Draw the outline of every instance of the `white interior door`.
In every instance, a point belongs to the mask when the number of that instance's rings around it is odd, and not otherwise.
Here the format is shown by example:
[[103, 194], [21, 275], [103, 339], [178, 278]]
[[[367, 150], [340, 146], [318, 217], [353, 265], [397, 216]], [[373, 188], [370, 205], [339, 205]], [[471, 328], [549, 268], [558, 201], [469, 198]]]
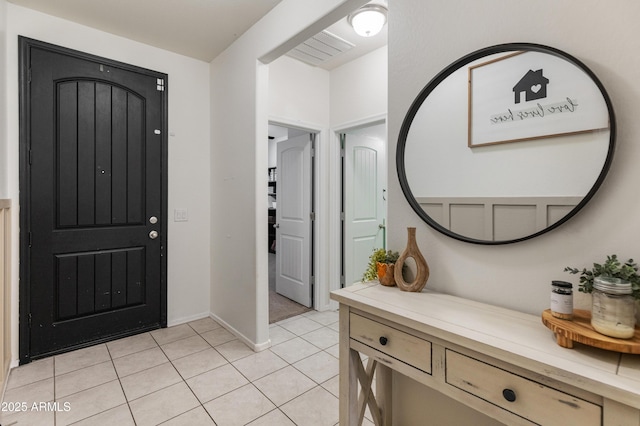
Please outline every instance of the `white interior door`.
[[343, 254], [345, 281], [345, 287], [360, 281], [369, 261], [373, 249], [384, 247], [384, 232], [386, 209], [384, 197], [386, 188], [385, 157], [385, 148], [384, 139], [363, 134], [354, 134], [350, 133], [345, 136], [344, 153], [344, 180], [343, 184], [344, 198], [344, 243]]
[[305, 306], [311, 307], [311, 239], [312, 173], [312, 150], [311, 135], [307, 134], [277, 143], [278, 194], [276, 216], [276, 292]]

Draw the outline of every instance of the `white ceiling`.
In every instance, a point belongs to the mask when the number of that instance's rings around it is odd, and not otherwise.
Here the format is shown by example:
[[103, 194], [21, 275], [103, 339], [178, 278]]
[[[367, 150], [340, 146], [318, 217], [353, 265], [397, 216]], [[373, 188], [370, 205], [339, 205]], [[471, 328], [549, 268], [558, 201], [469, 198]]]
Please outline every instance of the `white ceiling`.
[[[385, 25], [380, 33], [375, 36], [366, 38], [357, 35], [347, 21], [345, 17], [329, 27], [325, 30], [332, 34], [356, 46], [334, 57], [316, 66], [330, 70], [346, 63], [383, 46], [387, 44], [388, 25]], [[374, 3], [385, 4], [387, 2], [378, 1]]]
[[[153, 46], [208, 62], [213, 59], [263, 16], [276, 6], [282, 0], [21, 0], [8, 0], [12, 3]], [[358, 46], [324, 63], [321, 68], [331, 69], [382, 46], [386, 45], [386, 27], [378, 36], [365, 39], [354, 34], [345, 18], [327, 29], [334, 34]]]

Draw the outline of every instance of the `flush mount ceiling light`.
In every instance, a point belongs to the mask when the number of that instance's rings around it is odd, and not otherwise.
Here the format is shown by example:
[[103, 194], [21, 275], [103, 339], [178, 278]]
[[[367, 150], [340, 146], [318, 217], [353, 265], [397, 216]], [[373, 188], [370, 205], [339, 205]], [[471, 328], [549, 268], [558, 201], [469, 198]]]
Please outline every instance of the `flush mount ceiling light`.
[[348, 22], [354, 29], [357, 34], [364, 37], [370, 37], [379, 33], [385, 24], [387, 19], [387, 8], [381, 5], [371, 4], [367, 4], [351, 14], [347, 18]]

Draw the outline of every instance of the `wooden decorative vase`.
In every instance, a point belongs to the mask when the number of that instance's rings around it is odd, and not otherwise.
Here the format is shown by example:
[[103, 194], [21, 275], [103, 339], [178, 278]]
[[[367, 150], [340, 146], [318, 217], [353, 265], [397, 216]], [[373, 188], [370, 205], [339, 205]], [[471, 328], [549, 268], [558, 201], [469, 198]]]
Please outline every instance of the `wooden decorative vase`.
[[396, 285], [394, 276], [394, 272], [395, 264], [391, 263], [389, 264], [385, 263], [377, 262], [377, 272], [378, 280], [382, 285], [387, 286], [394, 286]]
[[[407, 227], [408, 239], [407, 246], [399, 258], [395, 265], [394, 277], [397, 285], [402, 291], [420, 292], [425, 286], [429, 276], [429, 268], [417, 245], [416, 238], [416, 228], [412, 227]], [[413, 258], [416, 264], [416, 276], [413, 282], [409, 283], [405, 282], [402, 272], [404, 264], [407, 258]]]

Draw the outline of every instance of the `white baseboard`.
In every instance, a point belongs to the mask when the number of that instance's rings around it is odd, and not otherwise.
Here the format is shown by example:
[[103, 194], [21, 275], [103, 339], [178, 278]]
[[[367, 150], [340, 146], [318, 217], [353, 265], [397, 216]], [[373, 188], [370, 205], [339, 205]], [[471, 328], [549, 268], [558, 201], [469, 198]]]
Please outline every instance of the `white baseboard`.
[[211, 312], [208, 316], [218, 323], [248, 346], [255, 352], [260, 352], [271, 347], [271, 343], [270, 339], [265, 342], [261, 343], [256, 343], [252, 341], [237, 330], [226, 322]]
[[338, 309], [338, 303], [332, 300], [328, 303], [317, 307], [315, 310], [319, 312], [329, 311]]
[[167, 323], [167, 327], [170, 327], [186, 323], [204, 318], [206, 318], [210, 316], [208, 312], [203, 312], [201, 313], [176, 319], [168, 320]]
[[4, 397], [8, 383], [10, 374], [11, 374], [11, 370], [19, 366], [19, 360], [12, 360], [9, 365], [8, 370], [6, 373], [5, 379], [3, 384], [2, 385], [2, 391], [0, 395], [0, 401], [4, 401]]

